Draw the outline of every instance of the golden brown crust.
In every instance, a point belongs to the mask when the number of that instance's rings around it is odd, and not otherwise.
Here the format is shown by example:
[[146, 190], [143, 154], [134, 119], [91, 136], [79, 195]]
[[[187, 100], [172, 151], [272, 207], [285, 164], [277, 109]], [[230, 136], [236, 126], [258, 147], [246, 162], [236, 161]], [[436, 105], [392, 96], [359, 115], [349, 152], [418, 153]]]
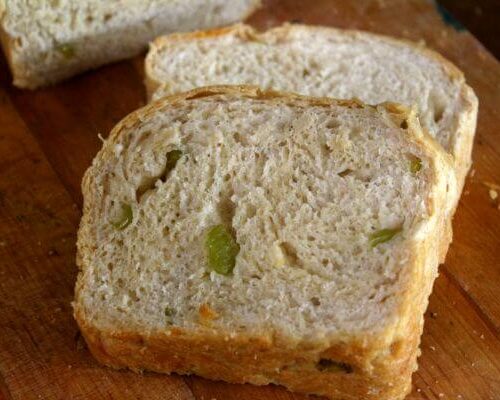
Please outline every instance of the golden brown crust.
[[403, 399], [409, 389], [409, 377], [411, 363], [404, 363], [400, 368], [396, 367], [390, 376], [371, 376], [355, 372], [351, 373], [339, 371], [329, 372], [320, 371], [315, 368], [317, 357], [315, 352], [297, 348], [293, 350], [286, 347], [280, 347], [275, 343], [257, 338], [245, 340], [217, 337], [195, 337], [181, 334], [146, 336], [130, 334], [115, 334], [104, 332], [82, 326], [82, 332], [92, 353], [100, 362], [115, 368], [129, 368], [136, 371], [145, 369], [166, 373], [194, 374], [212, 379], [236, 383], [249, 383], [260, 385], [271, 383], [281, 384], [293, 391], [323, 395], [333, 398], [352, 399]]
[[[461, 102], [462, 107], [458, 123], [451, 141], [450, 154], [453, 156], [458, 184], [457, 196], [454, 200], [456, 208], [471, 162], [471, 156], [476, 126], [477, 112], [477, 99], [472, 89], [466, 84], [462, 71], [440, 54], [422, 45], [406, 40], [398, 39], [382, 35], [355, 30], [344, 30], [328, 27], [313, 26], [296, 24], [286, 24], [261, 33], [244, 24], [236, 24], [227, 28], [164, 36], [156, 39], [151, 45], [151, 49], [158, 50], [179, 41], [191, 41], [228, 35], [234, 35], [243, 40], [254, 41], [285, 38], [289, 36], [292, 31], [306, 30], [310, 31], [323, 32], [328, 35], [333, 33], [362, 38], [375, 38], [399, 46], [410, 47], [429, 58], [437, 61], [452, 79], [460, 81], [462, 85]], [[168, 82], [159, 82], [154, 79], [151, 62], [154, 55], [151, 50], [146, 58], [145, 65], [146, 76], [145, 81], [147, 91], [149, 98], [163, 85], [167, 86]]]
[[[322, 339], [316, 342], [298, 342], [277, 333], [265, 332], [251, 336], [240, 333], [236, 335], [212, 328], [212, 324], [201, 324], [195, 331], [171, 326], [156, 332], [144, 332], [97, 328], [86, 316], [80, 300], [82, 280], [77, 281], [74, 309], [75, 317], [92, 353], [100, 362], [115, 368], [128, 368], [138, 371], [144, 369], [167, 373], [195, 374], [209, 378], [237, 383], [247, 382], [259, 385], [274, 383], [282, 385], [293, 391], [323, 395], [333, 399], [403, 399], [410, 390], [412, 373], [417, 367], [418, 346], [423, 325], [423, 315], [437, 270], [438, 261], [446, 251], [451, 237], [446, 234], [450, 221], [441, 210], [449, 204], [447, 185], [453, 184], [453, 175], [449, 158], [435, 141], [422, 131], [414, 114], [404, 107], [390, 103], [377, 106], [367, 106], [356, 100], [349, 101], [310, 97], [272, 91], [263, 91], [253, 86], [217, 86], [202, 88], [161, 99], [129, 115], [113, 129], [109, 139], [112, 144], [123, 131], [130, 129], [159, 110], [179, 102], [205, 97], [222, 95], [246, 97], [277, 102], [290, 102], [301, 105], [361, 107], [377, 108], [388, 116], [397, 127], [404, 118], [408, 125], [407, 133], [435, 164], [435, 189], [429, 205], [431, 216], [413, 257], [408, 262], [411, 272], [407, 278], [397, 319], [382, 332]], [[85, 200], [83, 217], [78, 242], [78, 266], [85, 271], [82, 254], [89, 251], [83, 228], [92, 225], [88, 210], [93, 192], [91, 168], [85, 175], [82, 185]], [[322, 359], [333, 360], [345, 366], [326, 372], [318, 362]], [[113, 146], [105, 146], [97, 157], [105, 158], [110, 155], [106, 151]]]

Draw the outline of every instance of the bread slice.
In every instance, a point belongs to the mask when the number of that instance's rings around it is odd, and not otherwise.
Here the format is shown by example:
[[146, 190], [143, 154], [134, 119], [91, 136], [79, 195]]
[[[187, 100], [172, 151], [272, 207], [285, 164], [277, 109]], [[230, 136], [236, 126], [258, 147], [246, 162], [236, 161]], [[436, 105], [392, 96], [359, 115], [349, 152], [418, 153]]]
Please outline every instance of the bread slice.
[[16, 86], [31, 89], [57, 82], [88, 69], [136, 55], [147, 48], [147, 43], [159, 35], [172, 32], [211, 28], [236, 22], [244, 18], [259, 5], [260, 0], [83, 0], [76, 1], [66, 0], [41, 0], [37, 1], [15, 0], [0, 0], [0, 32], [3, 46], [10, 65]]
[[301, 93], [307, 95], [340, 98], [358, 98], [370, 105], [391, 100], [410, 107], [417, 106], [421, 125], [454, 157], [459, 185], [456, 203], [471, 163], [471, 154], [476, 123], [478, 103], [474, 92], [465, 82], [462, 72], [438, 54], [422, 46], [368, 33], [299, 25], [285, 25], [260, 34], [247, 25], [237, 25], [226, 29], [162, 37], [153, 42], [146, 60], [146, 82], [150, 95], [162, 85], [155, 97], [215, 84], [252, 84], [262, 87]]
[[373, 107], [357, 102], [308, 97], [243, 87], [210, 87], [158, 100], [128, 116], [115, 127], [83, 178], [84, 210], [78, 237], [78, 278], [73, 313], [94, 356], [111, 367], [197, 375], [230, 382], [275, 383], [294, 391], [324, 395], [332, 399], [402, 399], [410, 388], [411, 374], [415, 370], [424, 312], [440, 260], [444, 257], [451, 238], [448, 211], [456, 183], [450, 157], [419, 126], [416, 116], [404, 107], [390, 103]]

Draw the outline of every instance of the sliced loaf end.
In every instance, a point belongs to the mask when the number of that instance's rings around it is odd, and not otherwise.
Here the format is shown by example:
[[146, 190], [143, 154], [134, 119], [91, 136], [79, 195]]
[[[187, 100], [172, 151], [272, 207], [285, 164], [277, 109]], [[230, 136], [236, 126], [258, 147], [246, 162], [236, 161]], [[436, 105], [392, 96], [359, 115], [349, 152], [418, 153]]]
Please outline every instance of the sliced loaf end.
[[247, 17], [260, 6], [260, 0], [210, 0], [164, 1], [110, 0], [104, 2], [100, 0], [64, 1], [40, 0], [34, 6], [31, 2], [21, 1], [0, 2], [0, 34], [4, 51], [9, 61], [15, 85], [22, 88], [34, 89], [61, 81], [83, 71], [137, 55], [146, 49], [148, 42], [160, 35], [175, 32], [212, 28], [237, 22]]

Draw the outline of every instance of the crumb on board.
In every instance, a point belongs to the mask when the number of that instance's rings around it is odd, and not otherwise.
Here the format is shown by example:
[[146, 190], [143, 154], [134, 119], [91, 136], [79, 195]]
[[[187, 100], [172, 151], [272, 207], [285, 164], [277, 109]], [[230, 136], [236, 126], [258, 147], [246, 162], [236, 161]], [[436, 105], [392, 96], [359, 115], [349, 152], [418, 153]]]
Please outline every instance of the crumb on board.
[[493, 182], [483, 181], [483, 185], [487, 187], [489, 189], [495, 190], [496, 191], [500, 191], [500, 185]]
[[490, 199], [496, 207], [499, 211], [500, 209], [500, 201], [498, 194], [500, 190], [500, 185], [497, 184], [492, 182], [484, 181], [482, 183], [488, 190], [488, 194]]
[[469, 174], [469, 177], [472, 178], [473, 178], [476, 172], [476, 171], [473, 167], [473, 170], [472, 168]]

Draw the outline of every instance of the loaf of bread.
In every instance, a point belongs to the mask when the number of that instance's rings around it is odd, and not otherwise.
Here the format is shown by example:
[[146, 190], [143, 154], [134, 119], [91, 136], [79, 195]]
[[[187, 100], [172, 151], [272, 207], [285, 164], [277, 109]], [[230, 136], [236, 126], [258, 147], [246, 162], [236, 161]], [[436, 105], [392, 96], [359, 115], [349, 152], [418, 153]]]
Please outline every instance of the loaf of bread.
[[84, 210], [78, 237], [78, 278], [73, 312], [92, 353], [103, 363], [112, 367], [196, 375], [231, 382], [283, 385], [293, 391], [323, 395], [333, 399], [402, 399], [409, 391], [416, 362], [424, 314], [437, 270], [451, 240], [449, 210], [457, 186], [450, 156], [421, 129], [413, 111], [392, 103], [369, 107], [360, 102], [315, 98], [237, 86], [204, 88], [158, 100], [131, 114], [115, 127], [83, 178]]
[[146, 81], [150, 95], [159, 88], [155, 98], [203, 86], [221, 84], [253, 84], [266, 89], [270, 88], [300, 93], [305, 95], [341, 98], [358, 98], [370, 105], [390, 100], [417, 109], [422, 126], [453, 156], [459, 184], [456, 203], [471, 163], [471, 154], [475, 130], [478, 102], [473, 90], [466, 84], [462, 72], [438, 54], [422, 46], [368, 33], [309, 26], [285, 25], [260, 34], [247, 25], [238, 25], [220, 30], [166, 36], [153, 41], [146, 62]]
[[9, 62], [16, 87], [31, 89], [54, 83], [83, 71], [111, 62], [137, 55], [146, 48], [148, 43], [160, 34], [221, 26], [241, 20], [258, 6], [260, 0], [71, 0], [0, 0], [0, 33], [4, 50]]

